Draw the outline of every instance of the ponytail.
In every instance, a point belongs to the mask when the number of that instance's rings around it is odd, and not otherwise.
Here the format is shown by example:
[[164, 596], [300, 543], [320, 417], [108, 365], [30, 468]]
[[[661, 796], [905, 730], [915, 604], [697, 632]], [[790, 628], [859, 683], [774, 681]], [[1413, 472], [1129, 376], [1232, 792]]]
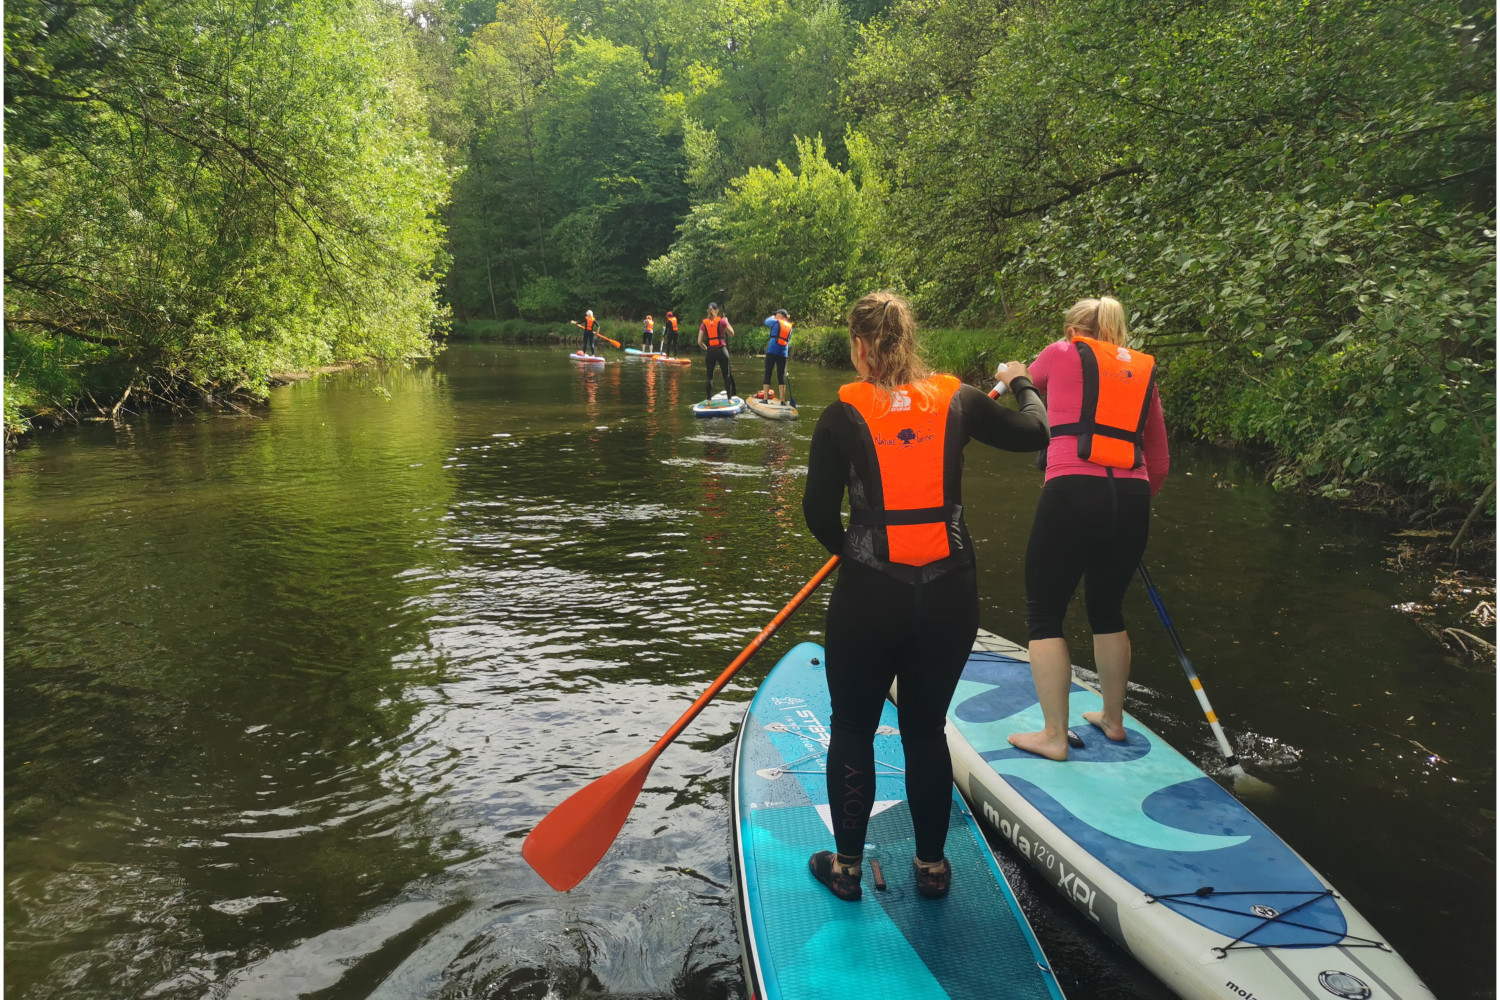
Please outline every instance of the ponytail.
[[866, 345], [865, 361], [871, 372], [865, 379], [873, 384], [888, 408], [896, 386], [911, 385], [924, 401], [924, 410], [935, 400], [935, 390], [923, 383], [931, 373], [918, 352], [914, 317], [907, 301], [892, 291], [884, 290], [867, 294], [854, 305], [848, 316], [849, 337]]
[[1069, 309], [1064, 318], [1065, 331], [1069, 329], [1079, 330], [1087, 337], [1118, 346], [1125, 346], [1128, 333], [1125, 314], [1122, 304], [1115, 298], [1108, 296], [1097, 298], [1088, 298], [1080, 300]]

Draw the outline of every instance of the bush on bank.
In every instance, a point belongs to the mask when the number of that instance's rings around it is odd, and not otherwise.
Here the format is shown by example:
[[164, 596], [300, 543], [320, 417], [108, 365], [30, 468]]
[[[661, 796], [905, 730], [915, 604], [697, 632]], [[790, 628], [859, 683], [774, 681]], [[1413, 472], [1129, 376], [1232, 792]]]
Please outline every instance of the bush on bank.
[[132, 0], [106, 5], [18, 0], [6, 6], [5, 415], [7, 435], [23, 428], [28, 417], [74, 420], [77, 409], [110, 411], [114, 402], [263, 393], [269, 375], [346, 361], [427, 356], [448, 312], [437, 296], [445, 252], [435, 213], [447, 196], [448, 176], [439, 149], [428, 135], [426, 104], [415, 83], [414, 55], [401, 9], [378, 0], [300, 0], [283, 6], [246, 0]]

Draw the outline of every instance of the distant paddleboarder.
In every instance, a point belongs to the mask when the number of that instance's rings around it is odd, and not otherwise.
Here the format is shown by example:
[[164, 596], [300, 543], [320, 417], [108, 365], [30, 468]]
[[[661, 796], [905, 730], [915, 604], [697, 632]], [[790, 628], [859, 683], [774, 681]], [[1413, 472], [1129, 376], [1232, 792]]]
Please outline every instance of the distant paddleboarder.
[[793, 325], [786, 309], [778, 309], [774, 314], [766, 319], [764, 324], [770, 331], [770, 337], [765, 350], [765, 365], [761, 398], [768, 402], [772, 399], [771, 382], [773, 369], [777, 373], [781, 404], [786, 404], [787, 399], [785, 374], [789, 351], [788, 347]]
[[666, 314], [665, 341], [661, 352], [670, 357], [676, 357], [678, 332], [678, 318], [670, 309]]
[[708, 305], [708, 316], [700, 323], [698, 345], [706, 350], [706, 400], [712, 400], [714, 393], [712, 386], [716, 366], [722, 367], [727, 397], [731, 399], [736, 395], [735, 383], [729, 367], [728, 340], [735, 333], [727, 318], [721, 316], [718, 304], [711, 301]]
[[651, 314], [645, 317], [642, 335], [643, 339], [642, 350], [645, 353], [651, 353], [654, 345], [654, 322]]
[[595, 351], [595, 338], [597, 331], [596, 321], [592, 310], [586, 310], [584, 322], [570, 321], [584, 331], [583, 337], [584, 341], [583, 353], [587, 355], [593, 355]]

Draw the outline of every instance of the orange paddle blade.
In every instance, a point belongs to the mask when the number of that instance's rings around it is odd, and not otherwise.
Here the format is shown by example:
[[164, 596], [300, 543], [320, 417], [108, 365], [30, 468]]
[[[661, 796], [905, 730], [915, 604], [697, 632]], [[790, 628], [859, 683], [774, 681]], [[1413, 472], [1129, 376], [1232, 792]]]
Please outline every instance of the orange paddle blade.
[[665, 744], [653, 747], [651, 751], [585, 786], [549, 812], [524, 840], [522, 850], [523, 859], [555, 890], [566, 891], [577, 885], [598, 863], [618, 836], [641, 791], [654, 761]]
[[760, 648], [837, 566], [840, 558], [833, 555], [778, 614], [761, 630], [710, 686], [645, 754], [586, 786], [549, 812], [523, 841], [522, 858], [553, 888], [563, 892], [575, 887], [598, 863], [617, 837], [643, 787], [646, 776], [657, 757], [730, 681], [740, 668]]

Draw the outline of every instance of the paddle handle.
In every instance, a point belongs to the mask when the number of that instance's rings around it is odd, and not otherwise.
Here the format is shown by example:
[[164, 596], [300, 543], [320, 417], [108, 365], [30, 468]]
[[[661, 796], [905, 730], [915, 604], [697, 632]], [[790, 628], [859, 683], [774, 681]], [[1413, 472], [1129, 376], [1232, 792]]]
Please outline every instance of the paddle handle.
[[1143, 561], [1138, 564], [1138, 571], [1147, 589], [1148, 595], [1168, 635], [1185, 673], [1216, 738], [1222, 753], [1230, 767], [1239, 767], [1239, 762], [1228, 741], [1225, 733], [1173, 625], [1160, 595]]
[[800, 606], [834, 570], [839, 562], [839, 556], [832, 556], [808, 581], [782, 610], [762, 629], [708, 688], [650, 750], [649, 757], [657, 755], [680, 734], [703, 709], [728, 683], [738, 671]]

